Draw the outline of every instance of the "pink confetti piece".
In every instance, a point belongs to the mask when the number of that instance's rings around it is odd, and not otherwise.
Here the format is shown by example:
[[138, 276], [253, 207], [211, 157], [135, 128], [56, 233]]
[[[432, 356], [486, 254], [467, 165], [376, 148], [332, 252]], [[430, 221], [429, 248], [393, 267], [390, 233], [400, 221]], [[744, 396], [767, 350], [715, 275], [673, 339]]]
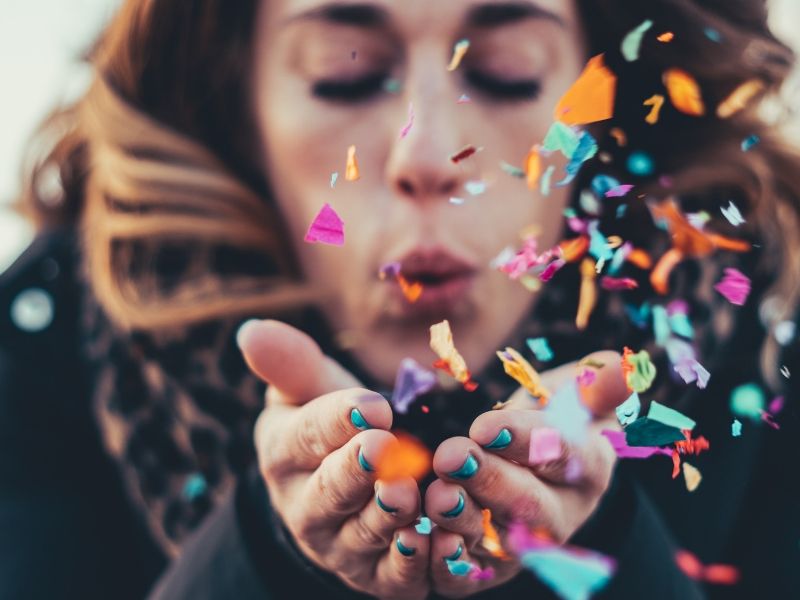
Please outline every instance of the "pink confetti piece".
[[671, 457], [672, 453], [671, 449], [652, 446], [638, 446], [632, 447], [627, 444], [625, 431], [603, 430], [601, 433], [608, 439], [617, 454], [618, 458], [645, 459], [658, 454]]
[[559, 459], [562, 453], [561, 442], [561, 436], [558, 430], [551, 428], [536, 428], [531, 430], [529, 454], [529, 465], [536, 465], [555, 461]]
[[638, 282], [630, 278], [619, 278], [608, 276], [603, 276], [600, 282], [603, 289], [610, 291], [632, 290], [638, 288]]
[[587, 387], [591, 385], [596, 379], [596, 372], [591, 369], [583, 369], [578, 376], [578, 384], [583, 387]]
[[495, 571], [493, 567], [487, 567], [486, 569], [482, 569], [476, 566], [470, 573], [469, 576], [470, 580], [477, 581], [486, 581], [494, 579], [495, 575]]
[[624, 184], [612, 188], [605, 192], [604, 196], [607, 198], [623, 197], [629, 193], [635, 186], [628, 184]]
[[728, 301], [735, 305], [740, 306], [744, 305], [751, 290], [751, 283], [749, 278], [735, 268], [725, 268], [723, 279], [714, 286], [714, 289], [724, 296]]
[[785, 400], [783, 396], [778, 396], [769, 403], [768, 410], [772, 415], [776, 415], [783, 410], [785, 404]]
[[409, 103], [408, 117], [408, 121], [406, 125], [401, 129], [400, 134], [400, 139], [405, 138], [408, 134], [413, 125], [414, 121], [415, 114], [413, 108], [413, 103]]
[[760, 410], [761, 420], [771, 427], [776, 430], [780, 430], [780, 425], [775, 421], [772, 415], [765, 411]]
[[320, 211], [312, 222], [305, 236], [304, 241], [311, 243], [321, 243], [338, 246], [344, 245], [344, 222], [329, 204], [325, 203]]

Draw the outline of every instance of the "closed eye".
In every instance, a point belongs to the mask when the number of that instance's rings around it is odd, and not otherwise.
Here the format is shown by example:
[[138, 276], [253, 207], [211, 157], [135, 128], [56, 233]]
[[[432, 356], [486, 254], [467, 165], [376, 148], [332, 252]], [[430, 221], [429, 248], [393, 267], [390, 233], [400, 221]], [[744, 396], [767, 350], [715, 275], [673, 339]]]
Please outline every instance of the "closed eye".
[[476, 69], [468, 69], [465, 73], [465, 79], [474, 88], [496, 99], [512, 101], [519, 100], [527, 100], [531, 101], [537, 99], [541, 92], [541, 81], [533, 79], [503, 80]]
[[314, 83], [312, 87], [312, 93], [315, 97], [334, 102], [356, 102], [366, 100], [382, 91], [388, 78], [387, 73], [373, 73], [354, 80], [321, 80]]

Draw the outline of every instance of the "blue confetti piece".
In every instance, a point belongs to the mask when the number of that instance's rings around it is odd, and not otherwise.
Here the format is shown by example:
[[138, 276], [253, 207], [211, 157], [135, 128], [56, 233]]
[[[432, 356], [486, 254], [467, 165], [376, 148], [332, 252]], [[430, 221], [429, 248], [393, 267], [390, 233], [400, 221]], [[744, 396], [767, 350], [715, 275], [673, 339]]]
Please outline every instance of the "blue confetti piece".
[[627, 209], [627, 204], [622, 204], [617, 207], [616, 214], [616, 218], [618, 219], [622, 218], [625, 214]]
[[432, 523], [428, 517], [419, 517], [419, 523], [415, 525], [416, 531], [421, 535], [430, 535], [432, 528]]
[[731, 433], [733, 437], [740, 437], [742, 430], [742, 423], [738, 419], [734, 419], [734, 420], [731, 426]]
[[653, 174], [655, 170], [655, 165], [653, 159], [645, 152], [638, 151], [633, 153], [628, 157], [627, 164], [628, 171], [633, 174], [644, 177]]
[[547, 339], [543, 337], [538, 337], [536, 338], [529, 338], [525, 341], [529, 348], [539, 361], [543, 362], [547, 362], [553, 359], [554, 355]]
[[720, 43], [722, 39], [721, 33], [715, 29], [711, 27], [705, 27], [704, 32], [705, 36], [710, 40], [716, 43]]
[[742, 141], [741, 148], [742, 152], [747, 152], [760, 142], [760, 139], [758, 135], [752, 134], [754, 135], [749, 136]]
[[596, 196], [600, 198], [605, 197], [605, 194], [609, 191], [620, 186], [620, 182], [616, 178], [606, 175], [601, 174], [594, 177], [591, 183], [591, 187]]
[[198, 473], [194, 473], [188, 477], [183, 487], [182, 494], [187, 501], [193, 501], [201, 497], [206, 494], [208, 488], [207, 483], [202, 474]]
[[458, 576], [467, 576], [474, 569], [473, 565], [469, 562], [465, 561], [453, 560], [449, 560], [445, 559], [446, 564], [449, 571], [451, 575]]

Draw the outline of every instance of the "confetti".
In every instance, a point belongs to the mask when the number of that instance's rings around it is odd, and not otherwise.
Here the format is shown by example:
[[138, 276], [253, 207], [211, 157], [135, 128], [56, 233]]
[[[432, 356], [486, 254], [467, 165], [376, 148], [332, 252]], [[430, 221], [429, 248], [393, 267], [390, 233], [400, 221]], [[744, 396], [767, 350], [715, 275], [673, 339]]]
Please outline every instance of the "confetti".
[[559, 121], [567, 125], [583, 125], [607, 120], [613, 117], [617, 77], [604, 65], [604, 56], [600, 54], [590, 59], [578, 79], [559, 101], [554, 111], [554, 120]]
[[658, 94], [656, 94], [644, 101], [643, 106], [651, 106], [651, 110], [645, 118], [645, 120], [648, 124], [653, 125], [657, 123], [659, 119], [661, 110], [665, 101], [665, 96]]
[[528, 464], [533, 466], [557, 461], [562, 455], [561, 436], [557, 430], [552, 428], [535, 428], [531, 430], [530, 439]]
[[746, 108], [747, 104], [758, 94], [764, 89], [764, 83], [760, 80], [754, 78], [743, 83], [739, 86], [724, 100], [720, 104], [717, 109], [717, 116], [722, 119], [728, 118], [740, 111]]
[[420, 516], [419, 521], [415, 526], [415, 530], [421, 535], [430, 535], [432, 528], [432, 522], [428, 517]]
[[780, 370], [781, 375], [782, 375], [787, 379], [791, 378], [790, 377], [790, 372], [789, 368], [785, 365], [783, 365]]
[[471, 376], [464, 359], [455, 347], [449, 321], [445, 320], [430, 327], [430, 347], [440, 358], [434, 365], [437, 368], [443, 370], [461, 383], [469, 392], [477, 388], [477, 384], [471, 380]]
[[765, 402], [764, 394], [760, 387], [754, 383], [749, 383], [738, 386], [732, 391], [730, 399], [730, 406], [731, 410], [736, 416], [758, 422], [761, 418], [761, 414], [764, 410]]
[[721, 211], [723, 215], [728, 221], [732, 226], [737, 227], [746, 222], [737, 206], [731, 201], [729, 201], [729, 205], [726, 207], [721, 207]]
[[459, 206], [464, 204], [465, 202], [466, 201], [462, 198], [456, 197], [452, 197], [448, 200], [450, 204]]
[[619, 422], [623, 427], [628, 425], [637, 419], [639, 416], [641, 408], [641, 402], [637, 393], [633, 392], [624, 402], [615, 408], [616, 415]]
[[470, 579], [474, 581], [486, 581], [494, 579], [496, 574], [494, 568], [490, 566], [485, 569], [482, 569], [476, 566], [469, 574]]
[[732, 437], [740, 437], [742, 432], [742, 423], [738, 419], [734, 419], [731, 426], [731, 433]]
[[627, 166], [628, 171], [635, 175], [642, 176], [642, 177], [652, 175], [655, 170], [655, 165], [652, 158], [647, 154], [643, 152], [634, 152], [628, 157]]
[[650, 359], [649, 353], [645, 350], [635, 353], [629, 348], [625, 347], [623, 352], [622, 365], [623, 372], [629, 389], [638, 393], [642, 393], [651, 387], [656, 375], [656, 368]]
[[532, 190], [536, 189], [541, 173], [541, 158], [538, 146], [533, 146], [526, 157], [524, 164], [524, 170], [526, 177], [528, 187]]
[[409, 282], [401, 273], [397, 273], [396, 279], [401, 289], [401, 291], [408, 302], [413, 303], [418, 300], [423, 292], [423, 285], [419, 282]]
[[465, 189], [470, 195], [475, 196], [483, 194], [486, 190], [487, 186], [486, 182], [482, 181], [467, 181], [464, 185]]
[[450, 156], [450, 160], [455, 164], [460, 162], [473, 155], [480, 150], [471, 145], [469, 145], [455, 153]]
[[466, 94], [462, 94], [457, 100], [457, 104], [468, 104], [472, 102], [471, 98], [467, 95]]
[[553, 359], [554, 355], [547, 339], [543, 337], [539, 337], [535, 338], [527, 338], [526, 343], [530, 350], [535, 355], [536, 359], [542, 362], [547, 362]]
[[525, 178], [525, 171], [518, 167], [512, 165], [501, 160], [500, 166], [503, 171], [512, 176], [521, 179]]
[[549, 392], [543, 385], [539, 374], [522, 355], [512, 348], [508, 347], [503, 351], [499, 351], [496, 353], [503, 365], [505, 373], [515, 380], [535, 398], [539, 398], [545, 400], [550, 396]]
[[696, 425], [696, 422], [678, 411], [661, 404], [656, 401], [652, 401], [650, 407], [648, 414], [648, 418], [673, 428], [683, 431], [687, 430], [692, 431]]
[[583, 330], [587, 327], [590, 316], [595, 307], [597, 300], [597, 291], [595, 282], [596, 276], [595, 262], [589, 258], [584, 258], [580, 266], [581, 282], [579, 296], [579, 302], [575, 321], [577, 329]]
[[417, 397], [429, 391], [436, 385], [437, 379], [434, 373], [424, 368], [411, 358], [405, 358], [401, 362], [396, 375], [391, 401], [394, 408], [398, 413], [406, 414], [410, 405]]
[[550, 165], [545, 171], [541, 178], [540, 191], [541, 194], [546, 197], [549, 196], [551, 189], [551, 180], [553, 175], [555, 171], [555, 165]]
[[604, 197], [609, 198], [622, 197], [628, 194], [635, 186], [628, 184], [624, 184], [615, 187], [605, 192]]
[[618, 127], [615, 127], [610, 130], [609, 134], [614, 138], [618, 146], [623, 147], [627, 146], [627, 137], [624, 131]]
[[739, 306], [744, 305], [751, 290], [751, 283], [749, 278], [736, 269], [732, 268], [725, 268], [724, 275], [722, 280], [714, 285], [714, 289], [724, 296], [730, 303]]
[[601, 277], [601, 287], [606, 290], [611, 291], [630, 290], [638, 288], [638, 283], [634, 280], [630, 278], [619, 278], [607, 276]]
[[608, 439], [619, 458], [638, 459], [646, 459], [656, 455], [660, 455], [671, 456], [672, 452], [670, 449], [653, 446], [629, 446], [626, 441], [626, 433], [621, 431], [604, 430], [600, 433]]
[[691, 492], [695, 491], [702, 481], [702, 476], [699, 470], [695, 467], [684, 461], [682, 468], [687, 490]]
[[542, 148], [548, 152], [561, 152], [566, 158], [571, 159], [574, 155], [580, 143], [580, 136], [577, 130], [564, 124], [556, 120], [549, 128], [542, 143]]
[[356, 148], [354, 144], [348, 147], [345, 174], [345, 181], [356, 181], [360, 179], [360, 175], [356, 155]]
[[467, 576], [476, 568], [472, 563], [465, 561], [453, 560], [445, 559], [445, 562], [451, 575], [458, 576]]
[[430, 471], [432, 458], [430, 450], [421, 442], [407, 433], [401, 432], [395, 432], [396, 441], [388, 444], [378, 456], [375, 467], [378, 478], [385, 481], [394, 481], [408, 477], [413, 478], [418, 481], [422, 480]]
[[557, 389], [551, 397], [544, 410], [545, 420], [551, 427], [555, 428], [566, 441], [576, 444], [582, 444], [585, 438], [588, 425], [592, 418], [590, 412], [581, 399], [580, 391], [577, 381], [573, 378]]
[[711, 374], [697, 361], [693, 359], [689, 359], [674, 366], [674, 370], [681, 376], [685, 383], [689, 384], [695, 382], [699, 389], [706, 389]]
[[338, 215], [330, 205], [326, 203], [311, 223], [303, 241], [310, 243], [322, 243], [341, 247], [344, 243], [344, 223]]
[[722, 36], [720, 32], [715, 29], [711, 27], [705, 27], [704, 30], [704, 35], [710, 40], [717, 43], [721, 42]]
[[719, 564], [703, 565], [696, 556], [685, 550], [678, 550], [675, 556], [676, 563], [681, 570], [689, 577], [696, 580], [713, 584], [728, 585], [734, 585], [739, 581], [740, 577], [739, 571], [734, 567], [729, 565]]
[[627, 34], [623, 39], [621, 46], [621, 52], [624, 58], [629, 62], [633, 62], [638, 60], [641, 45], [644, 35], [653, 26], [653, 21], [648, 19]]
[[483, 536], [481, 540], [481, 545], [493, 556], [502, 560], [506, 560], [510, 558], [503, 549], [498, 532], [491, 522], [492, 515], [490, 509], [484, 508], [482, 511], [482, 518]]
[[747, 152], [755, 146], [760, 142], [760, 136], [753, 134], [744, 139], [741, 144], [741, 148], [742, 152]]
[[667, 70], [664, 74], [663, 79], [673, 106], [679, 111], [690, 116], [701, 116], [705, 114], [705, 108], [699, 86], [693, 77], [688, 73], [680, 69], [674, 68]]
[[448, 72], [452, 72], [456, 70], [469, 49], [471, 43], [466, 39], [462, 39], [455, 44], [452, 57], [447, 69]]
[[409, 103], [408, 114], [408, 121], [406, 125], [404, 125], [399, 134], [400, 140], [406, 137], [413, 126], [415, 115], [413, 107], [413, 103]]
[[661, 34], [656, 38], [659, 42], [666, 43], [667, 43], [671, 42], [674, 38], [674, 33], [669, 31]]
[[334, 188], [339, 176], [339, 172], [334, 172], [331, 174], [330, 181], [330, 186], [332, 190]]
[[685, 436], [681, 430], [661, 423], [648, 417], [641, 417], [626, 427], [624, 431], [626, 442], [630, 447], [642, 447], [663, 446], [684, 440]]

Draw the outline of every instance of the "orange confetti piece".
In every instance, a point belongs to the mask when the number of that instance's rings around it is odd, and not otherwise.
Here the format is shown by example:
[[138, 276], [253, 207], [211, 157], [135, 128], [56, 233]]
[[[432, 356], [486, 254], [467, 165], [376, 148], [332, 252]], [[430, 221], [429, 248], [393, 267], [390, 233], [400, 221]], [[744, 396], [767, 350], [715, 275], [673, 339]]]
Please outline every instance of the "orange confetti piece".
[[405, 298], [411, 303], [416, 302], [420, 297], [423, 291], [423, 285], [418, 282], [409, 282], [402, 274], [398, 274], [397, 279], [398, 283]]
[[345, 173], [345, 179], [348, 181], [357, 181], [360, 177], [358, 163], [356, 157], [356, 147], [352, 145], [348, 148], [347, 155], [347, 159]]
[[739, 86], [717, 107], [717, 116], [722, 119], [728, 118], [740, 111], [744, 109], [751, 100], [764, 89], [764, 85], [762, 81], [757, 79], [750, 79]]
[[649, 254], [644, 250], [634, 248], [627, 257], [627, 261], [641, 269], [648, 270], [652, 268], [653, 262]]
[[463, 39], [455, 44], [452, 57], [447, 69], [450, 72], [455, 71], [458, 67], [466, 54], [470, 46], [469, 40]]
[[677, 68], [673, 68], [666, 71], [663, 76], [664, 83], [667, 88], [671, 102], [676, 109], [685, 114], [693, 116], [701, 116], [705, 114], [705, 106], [702, 99], [700, 88], [695, 79], [687, 72]]
[[589, 249], [590, 244], [590, 240], [588, 236], [583, 235], [576, 238], [565, 240], [559, 243], [559, 249], [561, 252], [563, 258], [568, 262], [575, 262], [583, 257]]
[[451, 330], [448, 320], [443, 321], [430, 327], [430, 348], [440, 357], [434, 364], [435, 368], [442, 370], [461, 383], [469, 392], [477, 388], [477, 384], [471, 380], [471, 375], [462, 356], [455, 347]]
[[539, 180], [541, 173], [541, 157], [539, 151], [538, 145], [534, 145], [530, 150], [523, 164], [529, 189], [537, 189]]
[[656, 38], [658, 41], [663, 43], [667, 43], [671, 42], [674, 38], [675, 37], [673, 32], [668, 31], [661, 34]]
[[554, 111], [554, 119], [568, 125], [583, 125], [606, 120], [613, 117], [617, 77], [604, 65], [604, 56], [600, 54], [590, 59], [578, 79], [559, 101]]
[[643, 106], [651, 106], [651, 110], [645, 118], [646, 122], [652, 125], [656, 124], [659, 121], [660, 113], [665, 101], [665, 96], [658, 94], [656, 94], [644, 101]]
[[396, 433], [396, 442], [389, 443], [378, 456], [375, 466], [377, 477], [385, 481], [393, 481], [409, 477], [420, 481], [430, 472], [432, 463], [432, 455], [429, 449], [417, 439], [407, 433]]
[[672, 248], [663, 255], [656, 264], [650, 275], [650, 281], [651, 285], [656, 292], [662, 295], [666, 295], [669, 289], [668, 284], [669, 277], [673, 269], [683, 260], [684, 256], [682, 252], [676, 248]]
[[627, 137], [624, 131], [617, 127], [615, 127], [610, 130], [609, 134], [616, 140], [618, 146], [623, 147], [627, 146]]
[[493, 556], [502, 560], [508, 560], [509, 557], [502, 547], [499, 534], [491, 521], [492, 516], [490, 509], [486, 508], [482, 510], [483, 537], [480, 544]]
[[596, 278], [596, 266], [593, 259], [587, 257], [583, 259], [580, 266], [581, 282], [579, 296], [579, 304], [575, 322], [578, 329], [583, 330], [587, 327], [589, 318], [595, 307], [597, 301]]

